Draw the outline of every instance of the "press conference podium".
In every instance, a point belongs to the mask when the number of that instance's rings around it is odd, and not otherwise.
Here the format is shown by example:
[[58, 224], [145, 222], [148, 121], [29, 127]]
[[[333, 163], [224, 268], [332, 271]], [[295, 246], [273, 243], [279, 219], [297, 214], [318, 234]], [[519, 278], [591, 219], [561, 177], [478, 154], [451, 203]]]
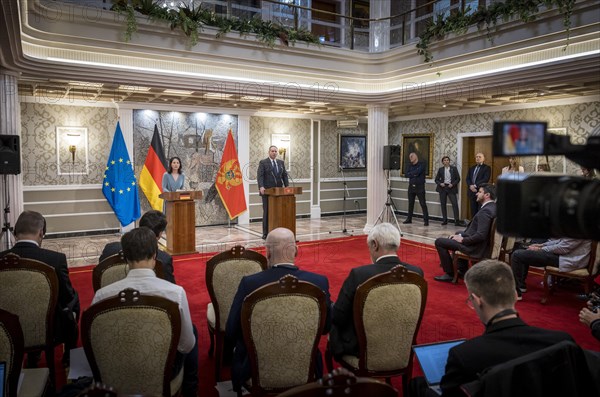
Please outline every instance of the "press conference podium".
[[296, 195], [302, 194], [302, 187], [275, 187], [266, 189], [265, 193], [268, 197], [268, 228], [269, 232], [275, 228], [282, 227], [289, 229], [296, 235]]
[[168, 223], [166, 231], [167, 237], [167, 252], [173, 255], [195, 253], [195, 201], [202, 197], [202, 191], [180, 191], [176, 192], [166, 192], [159, 195], [166, 203], [166, 214]]

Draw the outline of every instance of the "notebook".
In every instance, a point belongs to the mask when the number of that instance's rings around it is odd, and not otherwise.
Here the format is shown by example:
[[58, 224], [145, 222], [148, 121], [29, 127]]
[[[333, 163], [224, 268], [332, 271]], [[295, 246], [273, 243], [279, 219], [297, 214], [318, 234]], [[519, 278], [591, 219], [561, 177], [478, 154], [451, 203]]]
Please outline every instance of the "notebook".
[[438, 395], [441, 395], [440, 383], [445, 371], [445, 366], [448, 358], [449, 350], [453, 347], [463, 343], [466, 339], [459, 339], [461, 340], [456, 340], [420, 345], [413, 346], [413, 350], [424, 373], [425, 378], [430, 388], [435, 391]]

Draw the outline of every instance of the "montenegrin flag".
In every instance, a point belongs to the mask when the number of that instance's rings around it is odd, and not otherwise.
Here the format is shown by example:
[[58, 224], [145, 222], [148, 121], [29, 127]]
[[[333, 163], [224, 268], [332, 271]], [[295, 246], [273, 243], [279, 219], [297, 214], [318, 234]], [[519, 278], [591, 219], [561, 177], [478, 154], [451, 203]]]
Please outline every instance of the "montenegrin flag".
[[152, 139], [143, 168], [140, 174], [139, 183], [141, 189], [148, 200], [152, 208], [159, 211], [163, 211], [163, 199], [158, 197], [162, 192], [162, 179], [167, 167], [167, 161], [165, 157], [161, 139], [158, 130], [157, 125], [155, 125]]
[[247, 210], [242, 174], [231, 129], [230, 128], [226, 141], [220, 167], [218, 171], [215, 186], [229, 215], [230, 219], [234, 219]]
[[138, 193], [138, 189], [132, 163], [129, 156], [119, 122], [118, 121], [116, 128], [110, 153], [104, 175], [102, 191], [122, 226], [125, 226], [138, 219], [141, 213]]

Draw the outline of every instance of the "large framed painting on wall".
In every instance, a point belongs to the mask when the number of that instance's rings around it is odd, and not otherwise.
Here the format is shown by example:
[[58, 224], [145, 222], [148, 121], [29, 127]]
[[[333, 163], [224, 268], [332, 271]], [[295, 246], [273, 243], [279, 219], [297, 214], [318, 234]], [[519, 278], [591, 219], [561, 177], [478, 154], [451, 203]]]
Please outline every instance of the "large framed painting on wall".
[[366, 151], [367, 137], [363, 135], [340, 135], [339, 148], [339, 166], [345, 170], [362, 170], [366, 169], [367, 164]]
[[419, 161], [425, 163], [425, 168], [426, 178], [432, 178], [433, 170], [433, 142], [434, 138], [432, 133], [420, 134], [404, 135], [402, 136], [401, 163], [401, 175], [406, 176], [407, 169], [410, 164], [409, 155], [414, 152], [418, 157]]

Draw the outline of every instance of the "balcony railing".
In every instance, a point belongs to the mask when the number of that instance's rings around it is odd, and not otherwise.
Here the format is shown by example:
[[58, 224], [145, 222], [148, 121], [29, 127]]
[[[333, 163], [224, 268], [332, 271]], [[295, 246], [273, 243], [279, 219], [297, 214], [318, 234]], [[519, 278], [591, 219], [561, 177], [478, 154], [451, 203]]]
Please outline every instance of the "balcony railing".
[[[209, 10], [222, 17], [247, 19], [256, 18], [277, 23], [289, 27], [306, 29], [318, 38], [322, 45], [368, 52], [378, 52], [416, 42], [420, 34], [439, 16], [446, 17], [459, 10], [473, 12], [480, 7], [503, 1], [499, 0], [435, 0], [431, 1], [421, 0], [404, 1], [397, 4], [408, 3], [415, 8], [395, 15], [379, 18], [357, 17], [357, 8], [354, 0], [330, 0], [326, 3], [334, 11], [322, 9], [311, 8], [312, 0], [154, 0], [154, 2], [164, 7], [175, 8], [182, 4], [198, 7]], [[58, 2], [111, 10], [112, 0], [50, 0]], [[364, 5], [366, 1], [359, 2]], [[369, 11], [368, 6], [364, 12]]]

